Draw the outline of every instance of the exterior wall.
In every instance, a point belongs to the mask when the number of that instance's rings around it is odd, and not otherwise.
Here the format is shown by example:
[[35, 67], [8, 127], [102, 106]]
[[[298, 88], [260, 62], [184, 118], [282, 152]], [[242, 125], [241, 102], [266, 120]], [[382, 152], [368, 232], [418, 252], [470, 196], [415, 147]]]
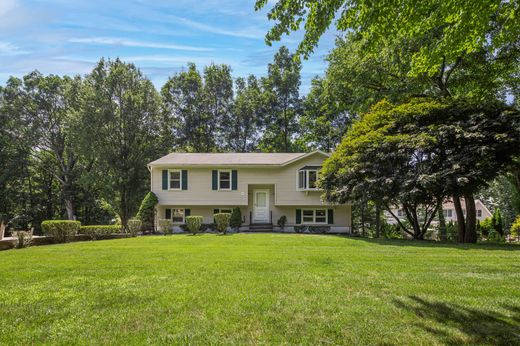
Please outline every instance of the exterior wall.
[[[151, 175], [152, 179], [151, 190], [158, 196], [159, 204], [178, 205], [220, 205], [224, 204], [238, 206], [248, 206], [249, 185], [274, 185], [274, 200], [271, 205], [281, 206], [286, 205], [323, 205], [320, 198], [322, 191], [298, 191], [296, 187], [297, 180], [297, 169], [307, 165], [321, 165], [325, 157], [317, 153], [306, 158], [283, 167], [179, 167], [174, 165], [166, 167], [152, 167]], [[236, 169], [238, 173], [238, 186], [237, 190], [228, 191], [212, 190], [212, 170], [221, 168], [226, 169]], [[162, 190], [162, 169], [186, 169], [188, 173], [188, 189], [178, 191]]]

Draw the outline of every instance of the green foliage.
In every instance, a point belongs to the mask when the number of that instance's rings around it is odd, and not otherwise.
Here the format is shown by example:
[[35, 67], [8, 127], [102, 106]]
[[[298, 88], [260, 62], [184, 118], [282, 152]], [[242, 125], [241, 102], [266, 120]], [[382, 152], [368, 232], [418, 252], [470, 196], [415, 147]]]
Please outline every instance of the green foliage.
[[492, 225], [494, 230], [501, 236], [505, 235], [504, 234], [503, 224], [502, 217], [500, 211], [501, 210], [497, 208], [494, 212], [491, 221]]
[[282, 230], [284, 230], [285, 226], [287, 222], [287, 217], [284, 215], [282, 216], [278, 219], [277, 224], [280, 228]]
[[138, 219], [134, 218], [133, 218], [129, 220], [128, 221], [128, 230], [129, 232], [132, 236], [133, 237], [137, 236], [138, 232], [140, 232], [142, 229], [142, 221]]
[[70, 241], [75, 235], [79, 233], [81, 225], [80, 221], [62, 220], [47, 220], [42, 222], [41, 227], [44, 235], [49, 236], [53, 238], [55, 242], [60, 243], [64, 243]]
[[478, 222], [478, 230], [480, 231], [481, 235], [486, 237], [491, 233], [495, 231], [495, 228], [493, 222], [492, 217], [489, 217], [485, 219]]
[[236, 231], [238, 231], [242, 225], [242, 216], [241, 211], [239, 207], [234, 207], [236, 208], [233, 208], [230, 218], [230, 227], [234, 229]]
[[150, 191], [146, 195], [143, 200], [137, 213], [136, 218], [142, 222], [142, 227], [147, 230], [149, 230], [153, 228], [154, 219], [155, 215], [155, 207], [158, 202], [158, 198], [154, 193]]
[[401, 239], [403, 238], [401, 230], [399, 226], [400, 225], [396, 225], [387, 223], [383, 223], [381, 226], [381, 234], [383, 238], [390, 239]]
[[201, 229], [203, 218], [202, 216], [187, 216], [186, 219], [186, 225], [188, 230], [194, 235], [198, 233]]
[[14, 243], [14, 247], [18, 249], [25, 248], [31, 246], [33, 238], [33, 234], [32, 231], [16, 231], [12, 232], [12, 238], [13, 236], [15, 241]]
[[164, 233], [165, 234], [172, 234], [173, 232], [173, 227], [174, 225], [172, 220], [170, 219], [159, 219], [158, 222], [158, 227], [159, 231]]
[[229, 228], [231, 215], [230, 213], [218, 213], [213, 215], [215, 216], [214, 217], [216, 225], [217, 230], [222, 233], [226, 234], [227, 230], [228, 226]]
[[520, 214], [515, 220], [515, 221], [511, 226], [510, 230], [510, 234], [511, 238], [515, 239], [518, 241], [520, 241]]
[[93, 240], [102, 239], [107, 236], [113, 234], [117, 233], [121, 233], [121, 227], [116, 225], [91, 225], [87, 226], [81, 226], [79, 233], [89, 236]]

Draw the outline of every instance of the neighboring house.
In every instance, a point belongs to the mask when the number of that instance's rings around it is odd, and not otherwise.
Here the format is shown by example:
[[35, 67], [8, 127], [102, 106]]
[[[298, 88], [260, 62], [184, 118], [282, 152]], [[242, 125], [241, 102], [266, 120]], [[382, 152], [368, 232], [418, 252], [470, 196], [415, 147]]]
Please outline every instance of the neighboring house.
[[148, 164], [151, 175], [151, 190], [158, 196], [157, 219], [171, 219], [177, 227], [185, 223], [185, 217], [189, 215], [202, 215], [205, 223], [212, 223], [214, 212], [230, 212], [235, 207], [240, 207], [244, 222], [242, 230], [268, 230], [277, 229], [277, 222], [280, 217], [287, 216], [286, 231], [292, 231], [295, 225], [330, 226], [330, 232], [339, 233], [349, 232], [351, 224], [351, 205], [330, 205], [322, 202], [320, 197], [323, 192], [316, 188], [316, 183], [323, 161], [330, 155], [319, 150], [309, 153], [172, 153]]
[[[445, 217], [447, 223], [451, 221], [455, 222], [457, 221], [457, 217], [454, 206], [452, 201], [447, 201], [442, 205], [444, 217]], [[487, 218], [492, 216], [492, 214], [484, 204], [478, 199], [474, 201], [475, 203], [477, 219], [481, 221]], [[391, 211], [400, 219], [407, 219], [403, 209], [396, 208]], [[397, 222], [393, 216], [386, 210], [385, 214], [388, 223], [392, 224], [396, 224]], [[466, 215], [465, 202], [462, 198], [461, 203], [463, 210], [464, 215]], [[434, 223], [438, 222], [438, 218], [435, 218]]]

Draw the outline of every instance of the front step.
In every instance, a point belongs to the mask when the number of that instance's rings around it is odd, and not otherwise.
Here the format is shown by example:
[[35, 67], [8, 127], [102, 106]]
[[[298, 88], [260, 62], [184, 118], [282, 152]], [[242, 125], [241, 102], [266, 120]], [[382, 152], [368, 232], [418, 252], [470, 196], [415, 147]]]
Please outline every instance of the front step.
[[249, 227], [249, 231], [260, 232], [272, 232], [273, 230], [273, 225], [270, 223], [262, 223], [260, 224], [250, 224]]

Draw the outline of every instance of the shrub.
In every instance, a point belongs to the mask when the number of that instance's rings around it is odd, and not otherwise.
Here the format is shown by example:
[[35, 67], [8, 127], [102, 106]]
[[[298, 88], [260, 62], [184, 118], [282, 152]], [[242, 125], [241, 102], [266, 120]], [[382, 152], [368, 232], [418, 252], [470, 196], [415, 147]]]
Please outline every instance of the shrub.
[[155, 208], [158, 202], [158, 198], [154, 193], [150, 191], [144, 198], [141, 204], [138, 212], [136, 216], [142, 223], [142, 229], [147, 230], [151, 230], [153, 227]]
[[158, 225], [159, 231], [164, 233], [167, 234], [172, 234], [173, 232], [173, 221], [170, 219], [162, 219], [158, 220]]
[[186, 225], [188, 230], [193, 234], [197, 234], [201, 229], [203, 218], [202, 216], [187, 216], [186, 219]]
[[230, 222], [231, 214], [227, 213], [217, 213], [219, 214], [214, 214], [214, 217], [217, 228], [218, 231], [223, 233], [226, 234], [227, 229], [229, 226]]
[[79, 232], [81, 225], [80, 221], [64, 220], [47, 220], [43, 221], [41, 225], [43, 233], [44, 234], [53, 238], [55, 242], [61, 243], [67, 242], [72, 238]]
[[81, 226], [80, 229], [80, 234], [84, 234], [88, 236], [93, 240], [95, 240], [103, 238], [111, 234], [118, 233], [122, 232], [121, 231], [121, 227], [117, 225], [91, 225], [87, 226]]
[[297, 233], [303, 233], [306, 229], [308, 227], [300, 225], [298, 226], [294, 226], [294, 231]]
[[516, 238], [516, 240], [520, 241], [520, 215], [518, 216], [517, 216], [514, 222], [511, 226], [510, 231], [510, 235], [512, 238]]
[[381, 229], [382, 236], [387, 239], [398, 239], [402, 238], [401, 229], [400, 231], [400, 226], [396, 224], [383, 223]]
[[140, 231], [142, 227], [142, 223], [141, 220], [135, 218], [131, 218], [133, 219], [128, 220], [128, 230], [132, 237], [136, 237], [138, 232]]
[[33, 232], [31, 231], [14, 231], [13, 230], [12, 235], [15, 239], [14, 247], [18, 249], [28, 247], [31, 245], [33, 237]]
[[287, 217], [284, 215], [282, 216], [278, 219], [277, 224], [283, 231], [284, 229], [287, 221]]
[[500, 210], [497, 208], [493, 213], [491, 222], [493, 226], [494, 231], [498, 233], [500, 236], [504, 236], [503, 223]]
[[240, 208], [237, 207], [233, 209], [230, 218], [230, 226], [236, 231], [238, 231], [242, 224], [242, 216]]

